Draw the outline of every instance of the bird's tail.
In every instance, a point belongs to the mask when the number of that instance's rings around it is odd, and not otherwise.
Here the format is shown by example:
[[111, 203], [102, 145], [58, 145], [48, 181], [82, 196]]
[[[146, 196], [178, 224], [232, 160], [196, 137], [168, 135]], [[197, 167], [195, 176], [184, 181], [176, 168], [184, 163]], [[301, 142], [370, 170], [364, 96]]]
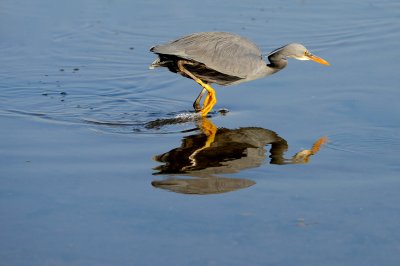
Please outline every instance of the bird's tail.
[[160, 67], [161, 66], [160, 62], [161, 63], [160, 59], [158, 57], [155, 61], [150, 64], [149, 69], [153, 69], [157, 67]]
[[150, 64], [149, 69], [153, 69], [157, 67], [168, 67], [172, 63], [174, 62], [170, 60], [166, 60], [158, 58]]

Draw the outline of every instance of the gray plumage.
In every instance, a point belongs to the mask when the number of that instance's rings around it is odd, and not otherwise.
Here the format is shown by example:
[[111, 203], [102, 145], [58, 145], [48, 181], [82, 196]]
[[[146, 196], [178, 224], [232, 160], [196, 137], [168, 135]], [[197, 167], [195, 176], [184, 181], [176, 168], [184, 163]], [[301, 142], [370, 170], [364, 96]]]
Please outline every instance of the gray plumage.
[[256, 45], [245, 38], [238, 35], [222, 32], [207, 32], [203, 33], [195, 33], [164, 45], [159, 45], [152, 48], [152, 52], [165, 55], [174, 55], [181, 58], [197, 62], [204, 64], [207, 68], [215, 70], [224, 74], [237, 77], [243, 79], [253, 73], [255, 69], [265, 66], [265, 63], [262, 59], [261, 51]]
[[264, 61], [260, 49], [251, 41], [241, 36], [235, 34], [224, 32], [201, 32], [186, 36], [166, 44], [154, 46], [149, 50], [159, 55], [159, 58], [152, 63], [151, 68], [158, 67], [167, 67], [173, 72], [179, 72], [176, 66], [176, 61], [182, 59], [189, 61], [193, 64], [187, 67], [194, 75], [207, 82], [223, 85], [227, 85], [255, 79], [272, 74], [282, 69], [286, 66], [288, 57], [292, 57], [300, 60], [308, 60], [304, 56], [308, 51], [303, 45], [294, 43], [284, 46], [273, 51], [269, 56], [269, 65]]
[[160, 59], [156, 60], [152, 65], [154, 67], [161, 66], [165, 66], [174, 72], [173, 62], [178, 59], [185, 59], [194, 63], [192, 66], [188, 66], [188, 70], [204, 81], [224, 85], [228, 85], [248, 78], [256, 73], [258, 68], [262, 70], [265, 66], [260, 49], [253, 43], [247, 39], [238, 35], [224, 32], [203, 32], [192, 34], [166, 44], [152, 47], [151, 51], [160, 55]]

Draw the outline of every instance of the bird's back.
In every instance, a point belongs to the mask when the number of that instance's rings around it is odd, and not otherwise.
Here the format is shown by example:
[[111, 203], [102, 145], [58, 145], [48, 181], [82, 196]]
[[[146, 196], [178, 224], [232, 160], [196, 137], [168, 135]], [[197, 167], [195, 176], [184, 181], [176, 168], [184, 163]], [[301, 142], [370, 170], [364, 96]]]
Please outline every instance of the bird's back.
[[224, 32], [202, 32], [192, 34], [163, 45], [157, 45], [151, 49], [152, 52], [160, 54], [173, 55], [182, 58], [198, 62], [203, 64], [209, 68], [225, 74], [245, 79], [255, 75], [261, 69], [265, 66], [265, 62], [263, 61], [260, 49], [253, 43], [247, 39], [238, 35]]

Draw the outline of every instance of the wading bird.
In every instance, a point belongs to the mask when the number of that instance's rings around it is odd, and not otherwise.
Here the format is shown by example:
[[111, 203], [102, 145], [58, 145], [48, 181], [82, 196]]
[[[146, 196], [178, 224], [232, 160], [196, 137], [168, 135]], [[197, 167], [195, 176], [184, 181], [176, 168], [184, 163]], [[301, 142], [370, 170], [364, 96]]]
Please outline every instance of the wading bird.
[[[260, 50], [254, 43], [243, 37], [235, 34], [224, 32], [202, 32], [192, 34], [162, 45], [156, 45], [149, 50], [159, 56], [150, 66], [150, 70], [156, 67], [167, 67], [171, 72], [178, 73], [185, 77], [192, 79], [202, 86], [203, 88], [193, 104], [194, 109], [203, 116], [207, 115], [216, 103], [216, 97], [214, 89], [209, 84], [214, 83], [224, 86], [236, 84], [261, 78], [275, 73], [283, 69], [287, 64], [287, 58], [293, 58], [299, 60], [311, 60], [326, 65], [330, 65], [327, 61], [310, 53], [302, 44], [294, 43], [286, 45], [271, 52], [268, 56], [269, 64], [264, 61]], [[206, 92], [208, 93], [201, 108], [200, 103], [203, 96]]]

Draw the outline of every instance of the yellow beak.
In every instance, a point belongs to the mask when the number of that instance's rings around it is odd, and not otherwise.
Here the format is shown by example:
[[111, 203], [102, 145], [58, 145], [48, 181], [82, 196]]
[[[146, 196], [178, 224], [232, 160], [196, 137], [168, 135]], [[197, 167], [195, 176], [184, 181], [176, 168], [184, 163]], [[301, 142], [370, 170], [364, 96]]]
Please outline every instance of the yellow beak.
[[328, 62], [325, 60], [321, 58], [311, 54], [307, 54], [306, 57], [313, 61], [314, 61], [321, 64], [329, 66], [330, 65], [329, 62]]

